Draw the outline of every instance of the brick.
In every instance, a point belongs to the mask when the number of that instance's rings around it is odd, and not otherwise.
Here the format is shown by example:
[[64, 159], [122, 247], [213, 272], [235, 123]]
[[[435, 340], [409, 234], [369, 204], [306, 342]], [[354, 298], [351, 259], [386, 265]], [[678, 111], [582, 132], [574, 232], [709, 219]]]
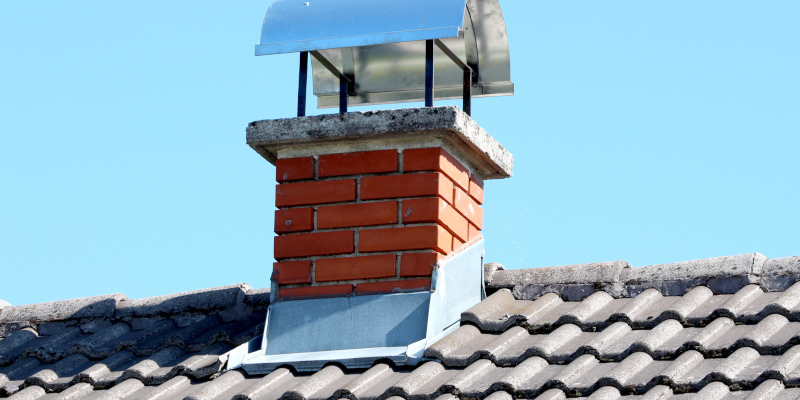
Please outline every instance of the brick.
[[483, 216], [483, 211], [481, 206], [465, 192], [459, 188], [455, 188], [454, 193], [454, 207], [458, 212], [464, 216], [473, 224], [478, 228], [482, 230]]
[[375, 173], [397, 172], [399, 169], [398, 154], [396, 150], [384, 150], [380, 151], [373, 151], [350, 153], [323, 155], [319, 156], [319, 176], [323, 177]]
[[316, 261], [315, 277], [317, 282], [324, 282], [383, 278], [388, 278], [396, 276], [396, 256], [393, 254], [383, 255], [322, 259]]
[[442, 227], [438, 225], [431, 225], [427, 226], [420, 226], [378, 229], [361, 230], [359, 233], [359, 252], [366, 252], [389, 251], [408, 250], [426, 250], [430, 249], [438, 251], [444, 254], [451, 252], [452, 246], [452, 236]]
[[434, 148], [412, 149], [403, 150], [403, 168], [404, 172], [421, 171], [438, 171], [442, 172], [455, 182], [455, 184], [466, 190], [469, 190], [469, 173], [467, 169], [447, 151], [440, 147]]
[[462, 241], [457, 238], [458, 237], [453, 237], [452, 244], [452, 250], [453, 252], [457, 252], [461, 250], [464, 246], [466, 241]]
[[297, 209], [293, 209], [277, 210], [275, 213], [275, 225], [274, 229], [275, 233], [285, 233], [310, 231], [314, 229], [314, 212], [313, 208], [301, 208]]
[[444, 256], [437, 252], [428, 252], [424, 253], [406, 253], [401, 255], [400, 272], [400, 277], [410, 277], [431, 276], [434, 268], [437, 262], [444, 257]]
[[278, 260], [289, 258], [309, 257], [314, 256], [348, 254], [354, 252], [354, 231], [335, 231], [333, 232], [326, 232], [306, 233], [280, 236], [276, 236], [274, 240], [274, 257]]
[[387, 202], [365, 203], [346, 205], [328, 206], [318, 208], [317, 225], [317, 229], [325, 229], [347, 227], [353, 227], [394, 224], [398, 223], [398, 203], [395, 201], [385, 201]]
[[470, 178], [469, 190], [469, 194], [478, 204], [482, 205], [484, 202], [484, 183], [482, 179], [474, 174], [472, 174]]
[[403, 223], [409, 223], [432, 222], [438, 223], [445, 227], [452, 235], [459, 237], [462, 241], [466, 241], [468, 237], [468, 222], [466, 218], [460, 214], [451, 206], [446, 202], [440, 198], [426, 198], [422, 199], [414, 199], [404, 200], [402, 209]]
[[276, 186], [276, 206], [281, 207], [307, 205], [354, 201], [356, 200], [356, 182], [353, 178], [352, 179], [338, 180], [292, 183], [280, 184]]
[[278, 262], [273, 264], [272, 279], [281, 284], [298, 284], [311, 283], [311, 279], [312, 261], [298, 261]]
[[453, 182], [443, 174], [438, 172], [434, 173], [411, 174], [383, 176], [365, 177], [361, 179], [361, 190], [360, 194], [362, 200], [371, 200], [431, 196], [438, 196], [452, 203], [453, 199]]
[[480, 230], [474, 225], [470, 223], [469, 226], [468, 240], [471, 241], [477, 238], [482, 236], [482, 234]]
[[276, 163], [276, 180], [281, 183], [291, 181], [313, 179], [314, 177], [314, 161], [313, 157], [302, 157], [298, 158], [278, 159]]
[[356, 293], [359, 294], [386, 293], [395, 293], [418, 290], [430, 289], [431, 283], [431, 279], [410, 279], [408, 280], [403, 280], [379, 282], [360, 283], [356, 285]]
[[342, 284], [340, 285], [312, 286], [292, 288], [279, 288], [279, 298], [283, 299], [304, 298], [332, 297], [349, 295], [353, 293], [353, 284]]

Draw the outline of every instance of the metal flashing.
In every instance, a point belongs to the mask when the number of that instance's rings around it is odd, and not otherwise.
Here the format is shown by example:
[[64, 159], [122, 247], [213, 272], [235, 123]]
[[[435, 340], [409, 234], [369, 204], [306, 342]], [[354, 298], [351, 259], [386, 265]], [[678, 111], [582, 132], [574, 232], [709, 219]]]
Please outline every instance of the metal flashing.
[[[424, 339], [426, 333], [425, 328], [429, 310], [431, 294], [425, 292], [343, 297], [277, 302], [271, 306], [268, 316], [268, 328], [266, 334], [267, 347], [264, 354], [273, 355], [368, 348], [392, 347], [403, 346]], [[399, 324], [396, 316], [402, 316], [403, 320]]]
[[298, 371], [314, 371], [333, 361], [349, 368], [367, 368], [378, 360], [390, 360], [397, 365], [416, 365], [422, 361], [426, 349], [445, 335], [457, 329], [461, 313], [483, 300], [483, 266], [484, 244], [481, 240], [462, 251], [441, 261], [433, 273], [431, 291], [362, 296], [286, 301], [271, 304], [267, 314], [265, 331], [262, 337], [240, 346], [228, 353], [228, 369], [241, 368], [250, 374], [263, 374], [288, 364]]

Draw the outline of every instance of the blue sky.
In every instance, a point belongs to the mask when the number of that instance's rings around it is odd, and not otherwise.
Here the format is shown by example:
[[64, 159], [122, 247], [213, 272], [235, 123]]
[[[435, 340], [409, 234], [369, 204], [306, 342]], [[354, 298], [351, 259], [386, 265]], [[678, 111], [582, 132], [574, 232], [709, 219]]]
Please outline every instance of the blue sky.
[[[293, 116], [296, 87], [296, 56], [253, 57], [268, 0], [229, 2], [187, 1], [165, 2], [6, 2], [0, 5], [0, 267], [0, 298], [21, 304], [119, 292], [137, 298], [242, 282], [266, 288], [271, 270], [274, 202], [274, 168], [245, 145], [245, 127], [250, 121]], [[775, 258], [800, 254], [800, 73], [800, 54], [798, 50], [800, 1], [606, 1], [602, 2], [501, 0], [509, 30], [515, 97], [475, 99], [473, 118], [515, 155], [514, 178], [487, 182], [485, 213], [486, 258], [516, 269], [620, 259], [637, 266], [754, 252]]]

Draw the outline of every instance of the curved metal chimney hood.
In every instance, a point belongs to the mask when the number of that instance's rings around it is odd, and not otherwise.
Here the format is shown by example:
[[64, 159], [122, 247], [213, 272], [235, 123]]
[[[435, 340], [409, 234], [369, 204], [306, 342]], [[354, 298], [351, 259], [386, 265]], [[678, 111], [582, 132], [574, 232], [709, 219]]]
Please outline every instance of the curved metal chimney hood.
[[[312, 55], [313, 88], [320, 108], [339, 106], [343, 113], [348, 105], [365, 105], [420, 101], [432, 104], [433, 100], [464, 98], [467, 112], [470, 97], [513, 95], [514, 86], [510, 79], [510, 57], [505, 23], [498, 0], [275, 0], [269, 8], [263, 21], [260, 44], [256, 46], [256, 55], [301, 52], [301, 101], [305, 108], [304, 65], [307, 51]], [[439, 48], [433, 58], [434, 44]]]

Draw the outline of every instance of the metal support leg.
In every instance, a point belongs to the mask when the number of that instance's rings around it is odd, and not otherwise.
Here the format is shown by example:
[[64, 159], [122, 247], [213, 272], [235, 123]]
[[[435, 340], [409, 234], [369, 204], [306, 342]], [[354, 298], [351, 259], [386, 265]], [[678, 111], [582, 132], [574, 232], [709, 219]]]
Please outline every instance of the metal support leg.
[[301, 117], [306, 115], [306, 96], [307, 88], [308, 66], [308, 52], [300, 52], [299, 78], [298, 91], [297, 116]]
[[425, 82], [425, 107], [433, 107], [434, 91], [434, 40], [426, 40], [426, 59]]
[[472, 75], [472, 71], [468, 70], [463, 70], [463, 110], [466, 114], [471, 116], [471, 97]]
[[343, 76], [340, 77], [339, 108], [339, 112], [343, 114], [347, 112], [348, 106], [348, 80]]
[[469, 115], [471, 115], [471, 90], [473, 79], [478, 79], [478, 76], [476, 72], [478, 66], [470, 66], [463, 61], [439, 39], [435, 39], [434, 42], [444, 54], [463, 70], [463, 90], [462, 94], [463, 100], [463, 111]]
[[341, 72], [326, 58], [318, 51], [311, 51], [310, 54], [335, 76], [339, 78], [340, 84], [339, 98], [340, 108], [340, 113], [346, 113], [348, 105], [348, 92], [355, 92], [355, 86], [354, 77], [349, 77]]

